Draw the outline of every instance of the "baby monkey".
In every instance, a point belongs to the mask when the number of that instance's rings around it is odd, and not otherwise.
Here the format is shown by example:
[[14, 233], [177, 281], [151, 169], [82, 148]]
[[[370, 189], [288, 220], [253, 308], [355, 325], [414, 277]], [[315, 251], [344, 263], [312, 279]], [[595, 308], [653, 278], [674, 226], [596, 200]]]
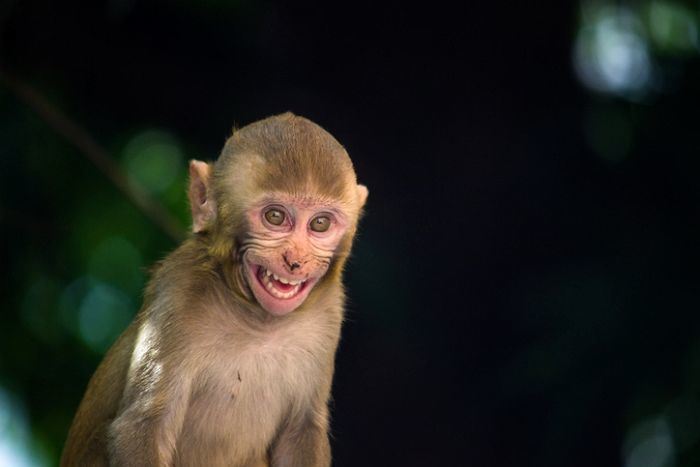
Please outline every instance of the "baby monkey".
[[182, 245], [157, 265], [146, 289], [142, 309], [107, 354], [90, 381], [69, 432], [61, 466], [156, 466], [297, 467], [330, 466], [331, 456], [328, 435], [328, 403], [344, 306], [344, 294], [341, 278], [368, 190], [358, 183], [348, 152], [327, 132], [307, 119], [286, 112], [233, 131], [216, 163], [190, 162], [189, 196], [194, 232]]

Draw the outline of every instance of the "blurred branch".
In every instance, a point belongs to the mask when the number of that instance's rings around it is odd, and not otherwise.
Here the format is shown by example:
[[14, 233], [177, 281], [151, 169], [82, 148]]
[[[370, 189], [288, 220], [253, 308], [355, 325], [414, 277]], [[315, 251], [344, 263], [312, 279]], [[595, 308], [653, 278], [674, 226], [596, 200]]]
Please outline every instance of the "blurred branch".
[[138, 208], [143, 212], [150, 221], [176, 242], [182, 241], [184, 235], [183, 228], [179, 221], [139, 184], [128, 179], [120, 167], [102, 146], [97, 143], [88, 132], [64, 114], [35, 89], [4, 72], [0, 72], [0, 82], [4, 83], [21, 101], [31, 108], [56, 132], [77, 148], [82, 155], [91, 162]]

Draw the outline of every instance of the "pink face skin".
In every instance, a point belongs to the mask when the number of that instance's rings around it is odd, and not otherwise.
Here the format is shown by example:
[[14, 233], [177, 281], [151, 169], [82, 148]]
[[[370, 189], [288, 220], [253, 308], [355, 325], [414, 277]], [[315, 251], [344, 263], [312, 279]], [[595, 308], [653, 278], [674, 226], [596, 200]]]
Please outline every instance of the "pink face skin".
[[301, 202], [289, 196], [280, 195], [261, 203], [247, 213], [250, 228], [249, 237], [243, 244], [243, 265], [248, 283], [259, 304], [272, 315], [281, 316], [291, 312], [300, 306], [321, 277], [326, 273], [334, 252], [347, 227], [347, 217], [336, 205], [314, 202]]

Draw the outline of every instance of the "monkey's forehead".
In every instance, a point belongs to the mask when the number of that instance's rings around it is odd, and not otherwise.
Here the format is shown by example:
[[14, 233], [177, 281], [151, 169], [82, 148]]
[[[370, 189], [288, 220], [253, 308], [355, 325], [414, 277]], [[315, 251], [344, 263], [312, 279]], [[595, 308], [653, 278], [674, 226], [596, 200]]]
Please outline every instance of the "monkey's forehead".
[[224, 154], [217, 160], [215, 172], [219, 178], [238, 183], [252, 183], [267, 190], [277, 189], [290, 192], [303, 186], [305, 190], [315, 189], [328, 193], [336, 197], [341, 196], [343, 191], [356, 183], [356, 177], [353, 165], [345, 150], [341, 152], [331, 153], [282, 151], [273, 153], [262, 153], [251, 151]]
[[312, 193], [316, 196], [326, 196], [330, 198], [339, 199], [351, 191], [356, 178], [350, 159], [310, 153], [302, 155], [297, 154], [281, 156], [267, 159], [255, 169], [251, 175], [256, 179], [256, 184], [268, 191], [280, 191], [299, 196], [306, 193]]
[[274, 191], [260, 194], [256, 199], [254, 204], [259, 205], [263, 205], [277, 202], [285, 204], [292, 204], [301, 207], [334, 207], [340, 204], [337, 198], [330, 197], [320, 193], [314, 193], [310, 191], [302, 191], [296, 192]]
[[342, 170], [330, 170], [326, 167], [308, 165], [302, 168], [297, 164], [290, 164], [286, 167], [276, 167], [271, 170], [269, 162], [253, 155], [239, 165], [220, 167], [215, 178], [218, 192], [223, 196], [231, 196], [242, 201], [257, 201], [262, 197], [271, 194], [280, 199], [284, 198], [296, 204], [337, 204], [350, 208], [355, 205], [356, 177], [352, 167], [346, 167]]

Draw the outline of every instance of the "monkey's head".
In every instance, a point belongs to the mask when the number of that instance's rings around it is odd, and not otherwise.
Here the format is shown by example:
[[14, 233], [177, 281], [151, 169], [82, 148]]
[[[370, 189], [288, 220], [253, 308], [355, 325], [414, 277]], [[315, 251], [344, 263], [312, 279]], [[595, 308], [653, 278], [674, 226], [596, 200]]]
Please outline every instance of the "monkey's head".
[[235, 287], [242, 295], [251, 299], [272, 315], [284, 315], [298, 308], [322, 282], [339, 280], [343, 265], [349, 253], [359, 216], [368, 194], [366, 187], [357, 184], [352, 162], [344, 148], [325, 130], [308, 120], [288, 112], [249, 125], [235, 131], [227, 141], [220, 157], [213, 166], [199, 161], [190, 162], [190, 185], [189, 194], [193, 218], [193, 232], [208, 243], [210, 255], [230, 269]]

